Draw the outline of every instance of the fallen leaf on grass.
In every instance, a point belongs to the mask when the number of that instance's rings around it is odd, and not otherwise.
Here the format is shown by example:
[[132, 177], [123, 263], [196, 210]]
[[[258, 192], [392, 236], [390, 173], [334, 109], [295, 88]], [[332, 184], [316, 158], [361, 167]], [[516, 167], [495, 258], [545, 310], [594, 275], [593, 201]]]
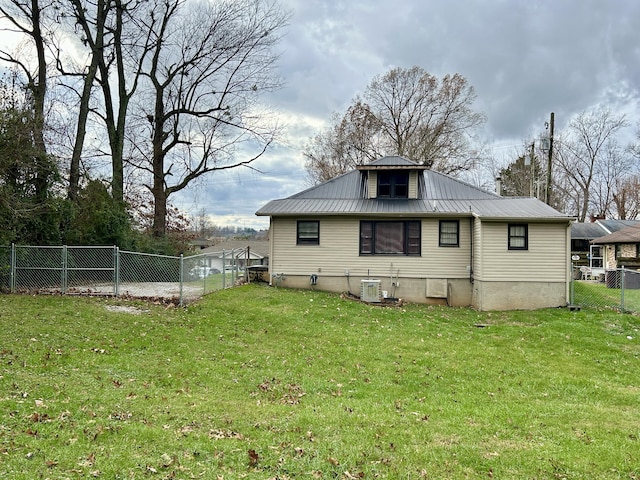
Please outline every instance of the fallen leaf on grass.
[[50, 417], [46, 414], [41, 414], [37, 412], [35, 412], [30, 416], [30, 420], [35, 423], [38, 423], [47, 422], [51, 421]]
[[167, 468], [173, 464], [176, 459], [176, 456], [172, 457], [166, 453], [165, 453], [161, 456], [162, 462], [162, 466], [163, 468]]
[[79, 466], [84, 467], [89, 467], [94, 465], [95, 461], [95, 453], [91, 453], [88, 457], [81, 462], [80, 461]]
[[220, 430], [216, 429], [214, 430], [210, 430], [209, 437], [216, 440], [221, 439], [233, 439], [244, 440], [243, 434], [229, 430]]
[[360, 478], [364, 478], [365, 476], [364, 472], [359, 472], [356, 474], [352, 474], [348, 471], [345, 471], [344, 474], [343, 473], [345, 479], [350, 480], [356, 480]]
[[255, 466], [257, 465], [259, 460], [259, 456], [254, 449], [249, 449], [248, 452], [249, 462], [250, 466]]

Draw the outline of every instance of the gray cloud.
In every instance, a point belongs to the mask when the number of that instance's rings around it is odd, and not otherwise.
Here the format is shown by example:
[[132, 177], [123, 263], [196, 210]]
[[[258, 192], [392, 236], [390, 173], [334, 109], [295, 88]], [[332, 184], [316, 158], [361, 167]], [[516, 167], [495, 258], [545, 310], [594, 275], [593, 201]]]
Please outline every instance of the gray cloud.
[[[635, 0], [494, 0], [490, 1], [468, 0], [408, 0], [392, 2], [377, 0], [328, 1], [324, 0], [283, 0], [283, 4], [294, 12], [281, 46], [280, 73], [286, 85], [268, 100], [280, 110], [287, 128], [281, 144], [266, 155], [256, 166], [269, 174], [251, 173], [250, 189], [244, 190], [244, 202], [225, 200], [213, 184], [216, 176], [207, 181], [206, 207], [213, 215], [228, 211], [251, 217], [261, 203], [293, 194], [305, 187], [301, 147], [335, 111], [342, 112], [354, 96], [362, 91], [375, 75], [383, 74], [391, 68], [418, 65], [438, 77], [452, 72], [464, 75], [477, 91], [476, 108], [487, 115], [486, 138], [494, 142], [517, 141], [540, 133], [553, 110], [558, 129], [567, 124], [572, 116], [599, 103], [606, 103], [615, 111], [637, 111], [640, 88], [640, 31], [635, 24], [640, 16], [640, 3]], [[237, 176], [235, 182], [250, 182]]]

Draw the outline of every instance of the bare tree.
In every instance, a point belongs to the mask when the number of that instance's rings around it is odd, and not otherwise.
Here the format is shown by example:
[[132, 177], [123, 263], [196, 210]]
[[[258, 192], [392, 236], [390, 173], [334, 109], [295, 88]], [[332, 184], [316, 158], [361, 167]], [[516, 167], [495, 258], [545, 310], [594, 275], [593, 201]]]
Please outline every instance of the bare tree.
[[13, 0], [0, 4], [0, 19], [6, 20], [10, 26], [5, 30], [23, 35], [35, 52], [35, 65], [31, 64], [34, 55], [30, 52], [24, 58], [6, 50], [0, 50], [0, 60], [7, 62], [15, 66], [26, 79], [25, 86], [30, 95], [30, 107], [33, 113], [33, 119], [31, 124], [34, 146], [37, 153], [34, 157], [36, 174], [36, 183], [39, 200], [45, 201], [49, 190], [49, 184], [54, 173], [55, 169], [48, 155], [45, 140], [45, 117], [47, 90], [47, 36], [50, 31], [46, 24], [46, 10], [52, 8], [53, 1], [27, 0]]
[[[615, 139], [611, 139], [604, 146], [602, 157], [595, 167], [594, 177], [591, 190], [591, 211], [597, 214], [601, 214], [611, 217], [619, 216], [621, 212], [618, 210], [615, 198], [617, 195], [620, 201], [620, 195], [626, 196], [624, 192], [619, 192], [619, 189], [629, 185], [626, 180], [630, 177], [629, 173], [633, 170], [634, 159], [626, 152], [622, 150]], [[623, 209], [623, 213], [626, 217], [625, 207], [621, 201], [620, 205]]]
[[615, 136], [627, 123], [624, 115], [616, 115], [604, 108], [599, 108], [583, 112], [571, 121], [566, 131], [561, 135], [557, 135], [554, 151], [557, 163], [561, 170], [566, 182], [565, 192], [571, 197], [575, 213], [579, 221], [584, 221], [589, 212], [590, 207], [595, 206], [592, 202], [592, 190], [594, 179], [602, 170], [608, 161], [608, 154], [615, 145]]
[[[356, 97], [346, 114], [311, 142], [304, 151], [310, 178], [320, 180], [328, 179], [320, 167], [332, 162], [335, 167], [325, 172], [330, 174], [337, 170], [346, 171], [355, 164], [365, 162], [382, 155], [401, 155], [444, 173], [453, 174], [471, 169], [478, 155], [473, 145], [473, 132], [485, 122], [484, 115], [473, 110], [472, 105], [476, 97], [474, 89], [461, 74], [447, 75], [440, 80], [417, 66], [409, 69], [395, 68], [384, 75], [375, 77], [365, 91], [362, 98]], [[331, 162], [320, 160], [332, 158]]]
[[358, 165], [369, 163], [382, 155], [380, 146], [374, 142], [380, 130], [380, 124], [360, 99], [356, 99], [342, 117], [334, 113], [328, 127], [313, 138], [307, 145], [303, 153], [306, 159], [306, 168], [309, 181], [312, 185], [333, 178], [354, 168]]
[[[153, 234], [159, 237], [166, 235], [167, 200], [170, 195], [187, 187], [193, 180], [211, 172], [250, 164], [262, 155], [273, 140], [277, 129], [269, 123], [257, 100], [261, 94], [277, 88], [281, 83], [272, 72], [277, 56], [273, 51], [288, 17], [275, 2], [260, 0], [226, 0], [218, 2], [169, 0], [158, 4], [147, 18], [138, 18], [136, 22], [141, 30], [149, 33], [151, 50], [140, 70], [147, 80], [140, 101], [140, 118], [146, 122], [147, 134], [143, 134], [143, 123], [138, 123], [139, 129], [135, 141], [139, 154], [131, 163], [148, 172], [151, 181], [147, 185], [154, 198]], [[150, 145], [148, 130], [151, 126]]]
[[[80, 158], [82, 153], [88, 115], [92, 112], [100, 117], [106, 128], [112, 169], [111, 189], [113, 198], [118, 202], [123, 202], [124, 194], [124, 163], [126, 139], [126, 126], [130, 103], [136, 91], [141, 71], [141, 65], [149, 49], [150, 31], [140, 30], [132, 19], [147, 15], [145, 2], [141, 0], [70, 0], [70, 17], [83, 45], [88, 48], [90, 61], [87, 68], [82, 68], [78, 75], [82, 78], [82, 91], [79, 95], [80, 101], [78, 113], [77, 133], [70, 168], [69, 195], [72, 199], [78, 187]], [[102, 93], [102, 108], [91, 106], [89, 101], [93, 99], [92, 89], [96, 82]], [[69, 76], [70, 72], [62, 72]]]
[[[72, 9], [71, 16], [75, 24], [81, 28], [82, 36], [80, 41], [91, 49], [89, 68], [81, 67], [81, 72], [73, 74], [65, 70], [59, 51], [57, 58], [57, 68], [63, 74], [74, 77], [78, 76], [82, 78], [82, 91], [78, 93], [79, 101], [75, 135], [69, 168], [68, 191], [68, 198], [73, 201], [77, 198], [80, 186], [80, 167], [85, 141], [93, 88], [101, 61], [102, 61], [105, 48], [105, 26], [111, 3], [104, 0], [98, 0], [94, 6], [94, 16], [90, 21], [88, 16], [90, 12], [87, 3], [79, 0], [71, 0], [70, 5]], [[93, 31], [90, 24], [93, 24]]]
[[501, 194], [505, 196], [531, 196], [539, 199], [544, 183], [544, 171], [537, 155], [531, 151], [531, 146], [529, 146], [524, 153], [500, 172], [501, 184]]
[[637, 175], [631, 175], [617, 182], [615, 190], [613, 194], [613, 200], [616, 207], [617, 215], [619, 219], [637, 219], [640, 215], [640, 176], [636, 174]]
[[483, 115], [472, 110], [471, 106], [476, 97], [474, 89], [461, 74], [445, 75], [441, 81], [417, 66], [407, 70], [396, 68], [381, 77], [375, 77], [367, 89], [365, 97], [373, 113], [378, 119], [388, 143], [387, 148], [392, 152], [415, 160], [444, 173], [453, 173], [471, 168], [475, 157], [470, 145], [469, 136], [472, 131], [483, 124], [485, 120]]

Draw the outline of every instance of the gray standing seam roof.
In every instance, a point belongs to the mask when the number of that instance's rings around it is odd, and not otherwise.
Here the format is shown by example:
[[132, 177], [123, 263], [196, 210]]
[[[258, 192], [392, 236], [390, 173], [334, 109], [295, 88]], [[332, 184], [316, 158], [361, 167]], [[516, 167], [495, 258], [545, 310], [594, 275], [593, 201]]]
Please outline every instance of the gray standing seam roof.
[[[492, 192], [488, 192], [444, 174], [429, 170], [425, 170], [421, 173], [418, 199], [368, 199], [366, 193], [366, 173], [354, 170], [283, 199], [270, 201], [255, 213], [260, 216], [345, 215], [400, 216], [438, 216], [455, 215], [478, 216], [482, 218], [526, 218], [561, 219], [569, 221], [573, 218], [559, 212], [535, 198], [511, 197], [502, 197]], [[371, 166], [413, 165], [420, 169], [422, 167], [401, 157], [385, 157], [369, 164]]]

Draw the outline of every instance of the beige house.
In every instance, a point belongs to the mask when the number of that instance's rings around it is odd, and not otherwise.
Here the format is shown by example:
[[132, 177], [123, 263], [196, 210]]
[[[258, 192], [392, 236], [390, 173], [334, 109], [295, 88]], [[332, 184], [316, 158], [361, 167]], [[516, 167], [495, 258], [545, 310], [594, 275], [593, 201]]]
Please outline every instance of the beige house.
[[603, 258], [605, 270], [615, 269], [623, 267], [638, 270], [640, 269], [640, 224], [636, 224], [595, 239], [590, 244], [602, 246], [604, 250]]
[[272, 284], [296, 288], [314, 288], [336, 292], [349, 292], [371, 302], [399, 298], [413, 302], [469, 306], [482, 310], [532, 309], [568, 305], [570, 278], [571, 217], [562, 214], [536, 199], [504, 197], [480, 189], [400, 157], [386, 157], [287, 198], [269, 202], [255, 214], [270, 217], [270, 254], [269, 273]]

